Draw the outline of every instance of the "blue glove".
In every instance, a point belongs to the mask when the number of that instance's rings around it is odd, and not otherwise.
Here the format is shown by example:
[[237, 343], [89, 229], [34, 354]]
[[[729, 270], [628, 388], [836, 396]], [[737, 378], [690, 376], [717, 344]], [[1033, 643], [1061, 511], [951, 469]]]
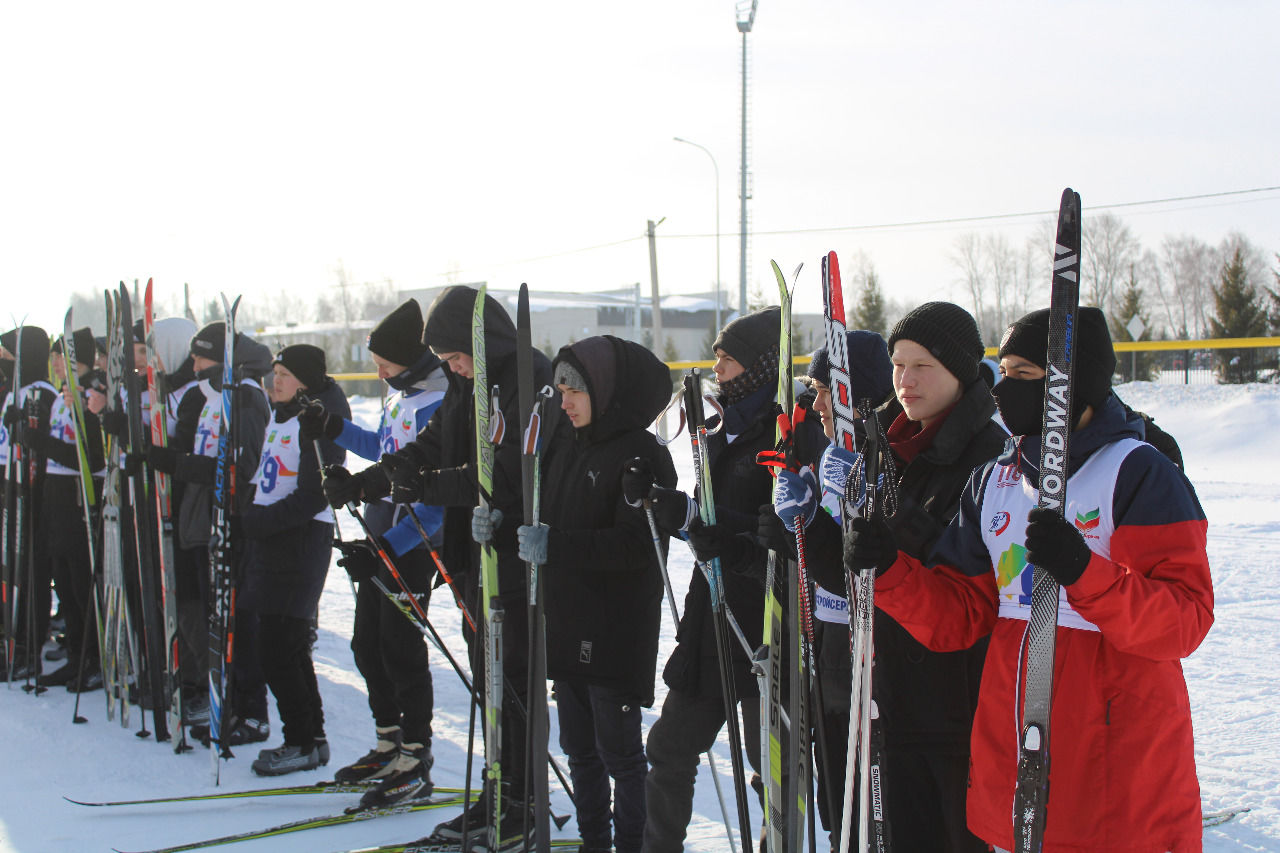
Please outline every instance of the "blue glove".
[[499, 509], [487, 509], [482, 506], [478, 506], [473, 509], [471, 529], [473, 540], [483, 546], [491, 542], [497, 528], [502, 524], [503, 514]]
[[783, 469], [778, 472], [773, 501], [774, 508], [777, 515], [792, 533], [807, 527], [813, 519], [819, 506], [816, 476], [811, 468], [805, 467], [798, 473]]
[[832, 444], [824, 452], [821, 459], [822, 489], [824, 496], [830, 495], [838, 501], [843, 500], [847, 482], [853, 471], [860, 454]]
[[534, 525], [521, 525], [517, 529], [518, 554], [521, 559], [531, 564], [544, 565], [547, 561], [547, 556], [549, 528], [546, 524], [539, 523]]

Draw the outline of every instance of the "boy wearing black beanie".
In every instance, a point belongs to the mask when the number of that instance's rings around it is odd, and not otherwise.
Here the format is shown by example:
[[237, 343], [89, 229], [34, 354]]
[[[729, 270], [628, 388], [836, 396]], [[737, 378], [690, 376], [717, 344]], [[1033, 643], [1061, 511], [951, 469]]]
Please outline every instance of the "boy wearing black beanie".
[[[975, 467], [998, 454], [1006, 435], [991, 418], [995, 409], [987, 384], [979, 377], [978, 364], [984, 351], [978, 328], [970, 313], [950, 302], [929, 302], [914, 309], [895, 325], [889, 338], [894, 396], [873, 412], [864, 412], [866, 429], [877, 429], [882, 437], [881, 475], [898, 494], [897, 509], [883, 519], [853, 518], [852, 525], [874, 524], [894, 539], [902, 550], [924, 560], [959, 509], [964, 486]], [[946, 654], [936, 654], [914, 639], [901, 624], [877, 607], [873, 629], [875, 656], [871, 690], [878, 717], [873, 723], [883, 736], [882, 777], [883, 813], [896, 847], [905, 850], [945, 850], [978, 853], [988, 847], [966, 829], [965, 812], [972, 700], [981, 681], [986, 642], [977, 641]], [[816, 581], [829, 590], [845, 590], [841, 538], [834, 525], [813, 523], [807, 526], [807, 551]]]
[[[398, 589], [397, 583], [372, 550], [359, 541], [343, 545], [339, 563], [359, 586], [351, 645], [357, 667], [366, 683], [370, 712], [376, 727], [374, 749], [337, 770], [334, 778], [342, 783], [377, 782], [364, 796], [364, 805], [385, 807], [431, 794], [431, 743], [434, 696], [428, 653], [423, 636], [374, 583], [375, 576], [389, 589]], [[375, 461], [413, 441], [440, 408], [449, 384], [444, 367], [423, 341], [423, 316], [417, 300], [409, 299], [385, 316], [368, 335], [367, 346], [380, 378], [393, 390], [384, 401], [378, 427], [374, 431], [355, 424], [347, 414], [325, 405], [308, 405], [298, 417], [303, 441], [324, 438], [364, 459]], [[426, 609], [435, 569], [418, 527], [438, 546], [442, 536], [443, 509], [417, 501], [399, 506], [386, 497], [365, 496], [364, 514], [370, 530], [394, 561], [400, 576]], [[288, 360], [308, 372], [308, 354], [290, 347]], [[325, 489], [342, 479], [346, 469], [330, 469]]]
[[[760, 505], [769, 502], [774, 482], [767, 469], [754, 463], [758, 453], [774, 446], [780, 308], [769, 307], [730, 321], [716, 338], [714, 374], [724, 414], [707, 418], [711, 431], [722, 419], [723, 427], [708, 437], [706, 445], [716, 503], [716, 525], [705, 526], [698, 520], [694, 501], [683, 491], [654, 485], [652, 470], [629, 470], [623, 474], [623, 494], [630, 506], [639, 507], [647, 497], [663, 534], [687, 537], [702, 562], [719, 556], [723, 570], [723, 595], [752, 649], [762, 643], [765, 551], [753, 542]], [[659, 718], [649, 730], [646, 746], [650, 764], [645, 789], [647, 810], [642, 849], [656, 853], [682, 850], [691, 815], [698, 757], [711, 747], [726, 722], [726, 699], [722, 690], [708, 584], [700, 571], [692, 572], [675, 648], [662, 671], [668, 690]], [[759, 687], [748, 659], [737, 642], [731, 642], [728, 666], [742, 726], [744, 754], [752, 769], [761, 772]]]
[[[1004, 850], [1016, 847], [1010, 803], [1016, 784], [1020, 698], [1034, 565], [1048, 572], [1059, 585], [1053, 716], [1053, 801], [1045, 836], [1045, 849], [1112, 851], [1143, 849], [1200, 849], [1202, 832], [1191, 723], [1180, 659], [1195, 651], [1213, 622], [1213, 589], [1205, 547], [1206, 520], [1190, 484], [1167, 458], [1142, 440], [1142, 425], [1109, 390], [1114, 358], [1102, 312], [1086, 307], [1078, 311], [1074, 394], [1069, 415], [1073, 428], [1067, 459], [1042, 457], [1067, 473], [1065, 516], [1036, 506], [1042, 456], [1040, 423], [1044, 407], [1048, 312], [1034, 312], [1014, 323], [1000, 346], [1002, 381], [994, 387], [1002, 415], [1014, 433], [1001, 455], [975, 470], [962, 497], [960, 511], [924, 562], [877, 529], [866, 527], [854, 531], [846, 554], [877, 563], [876, 604], [933, 652], [950, 652], [989, 637], [989, 648], [972, 728], [967, 812], [969, 829], [986, 842]], [[1097, 810], [1099, 792], [1105, 792], [1109, 808]]]

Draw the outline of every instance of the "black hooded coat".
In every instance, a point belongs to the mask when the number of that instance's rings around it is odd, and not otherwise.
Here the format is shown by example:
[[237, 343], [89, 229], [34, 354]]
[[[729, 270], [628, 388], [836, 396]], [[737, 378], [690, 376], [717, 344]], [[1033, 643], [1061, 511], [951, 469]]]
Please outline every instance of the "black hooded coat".
[[[627, 505], [620, 489], [623, 467], [634, 457], [650, 459], [658, 486], [674, 488], [678, 479], [670, 453], [647, 429], [668, 402], [672, 384], [668, 368], [640, 344], [602, 335], [560, 348], [556, 363], [566, 361], [584, 378], [592, 405], [591, 423], [575, 430], [576, 443], [559, 475], [555, 491], [547, 494], [543, 521], [550, 525], [545, 583], [548, 676], [553, 679], [579, 681], [630, 691], [642, 706], [652, 706], [662, 604], [663, 585], [645, 513]], [[668, 540], [663, 536], [660, 545], [665, 556]]]
[[[480, 614], [480, 572], [479, 547], [471, 538], [471, 514], [480, 501], [476, 465], [473, 381], [448, 371], [449, 389], [424, 430], [397, 453], [428, 472], [422, 503], [444, 507], [442, 558], [454, 578], [462, 585], [467, 605], [473, 615]], [[486, 375], [489, 386], [499, 386], [498, 407], [507, 425], [494, 457], [491, 507], [500, 510], [504, 516], [494, 535], [498, 555], [500, 596], [506, 607], [505, 636], [513, 639], [505, 670], [510, 674], [524, 668], [523, 639], [526, 635], [526, 566], [517, 555], [516, 529], [522, 522], [522, 429], [519, 414], [515, 326], [506, 310], [492, 297], [486, 297], [485, 320]], [[443, 291], [428, 310], [423, 338], [434, 351], [472, 354], [470, 333], [476, 290], [456, 285]], [[544, 405], [542, 495], [554, 495], [556, 466], [561, 447], [572, 441], [557, 393]], [[551, 363], [545, 355], [535, 349], [533, 356], [534, 389], [552, 385]], [[469, 643], [474, 638], [465, 630]]]

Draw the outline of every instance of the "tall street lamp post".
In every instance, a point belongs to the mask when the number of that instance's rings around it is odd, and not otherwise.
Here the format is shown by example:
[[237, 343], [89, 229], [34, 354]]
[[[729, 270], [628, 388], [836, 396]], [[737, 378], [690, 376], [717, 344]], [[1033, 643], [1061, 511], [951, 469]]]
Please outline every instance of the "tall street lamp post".
[[711, 159], [715, 175], [715, 232], [716, 260], [715, 293], [715, 327], [717, 334], [721, 328], [721, 286], [720, 245], [721, 241], [720, 224], [720, 202], [718, 165], [714, 156], [711, 151], [702, 145], [677, 136], [672, 138], [678, 142], [688, 144], [701, 150]]

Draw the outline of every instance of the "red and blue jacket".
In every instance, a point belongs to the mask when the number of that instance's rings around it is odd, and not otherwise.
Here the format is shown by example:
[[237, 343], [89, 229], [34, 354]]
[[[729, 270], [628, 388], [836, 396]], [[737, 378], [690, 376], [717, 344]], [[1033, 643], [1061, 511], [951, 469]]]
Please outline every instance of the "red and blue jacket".
[[[1213, 590], [1206, 550], [1207, 522], [1191, 484], [1165, 456], [1142, 440], [1142, 424], [1112, 396], [1071, 439], [1066, 514], [1094, 553], [1080, 579], [1062, 590], [1057, 631], [1051, 731], [1050, 793], [1044, 851], [1201, 851], [1200, 796], [1194, 761], [1190, 706], [1180, 661], [1197, 649], [1213, 622]], [[921, 642], [937, 652], [969, 648], [979, 637], [991, 636], [971, 738], [971, 768], [967, 810], [969, 829], [992, 845], [1014, 849], [1012, 814], [1022, 708], [1031, 570], [1022, 547], [1027, 512], [1035, 506], [1040, 436], [1010, 437], [1002, 455], [973, 472], [962, 498], [961, 511], [938, 543], [927, 565], [903, 553], [876, 582], [876, 603]]]

